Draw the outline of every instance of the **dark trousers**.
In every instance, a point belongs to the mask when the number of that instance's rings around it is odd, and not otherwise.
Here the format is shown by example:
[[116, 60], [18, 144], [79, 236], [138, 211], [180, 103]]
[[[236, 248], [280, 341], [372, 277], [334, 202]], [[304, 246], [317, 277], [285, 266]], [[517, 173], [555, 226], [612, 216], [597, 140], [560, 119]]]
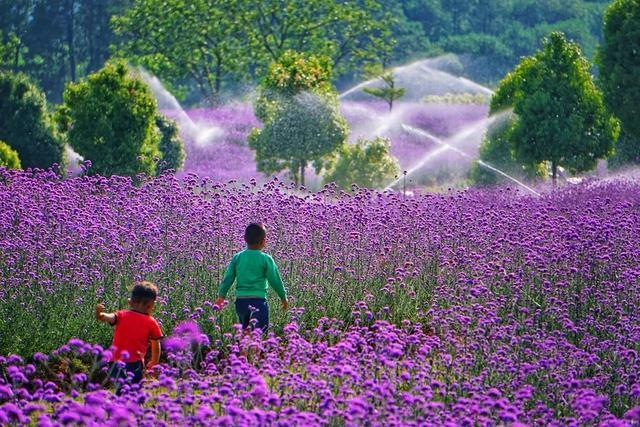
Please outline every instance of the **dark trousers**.
[[131, 384], [135, 384], [140, 383], [143, 377], [143, 365], [142, 361], [135, 361], [137, 362], [126, 363], [124, 368], [119, 368], [117, 363], [111, 362], [110, 366], [109, 375], [115, 383], [116, 389], [116, 394], [120, 395], [121, 391], [121, 380], [125, 380], [132, 374]]
[[258, 298], [238, 298], [235, 303], [236, 311], [240, 322], [244, 328], [259, 329], [266, 333], [269, 325], [269, 308], [266, 299]]

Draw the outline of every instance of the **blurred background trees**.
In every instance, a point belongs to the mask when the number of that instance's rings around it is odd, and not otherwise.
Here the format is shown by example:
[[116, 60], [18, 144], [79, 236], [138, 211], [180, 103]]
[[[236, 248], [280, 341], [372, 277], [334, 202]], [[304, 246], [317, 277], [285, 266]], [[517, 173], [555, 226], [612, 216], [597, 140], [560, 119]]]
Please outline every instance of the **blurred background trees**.
[[446, 52], [463, 54], [466, 75], [474, 80], [490, 84], [498, 82], [524, 56], [532, 54], [541, 38], [558, 29], [580, 44], [587, 58], [592, 58], [603, 38], [602, 19], [608, 1], [566, 0], [487, 0], [482, 2], [463, 0], [358, 0], [353, 2], [286, 0], [194, 0], [187, 3], [174, 0], [0, 0], [0, 27], [3, 47], [11, 40], [9, 50], [0, 48], [12, 70], [25, 72], [44, 90], [50, 101], [60, 102], [65, 83], [87, 75], [99, 69], [113, 53], [144, 66], [180, 91], [183, 98], [194, 102], [235, 92], [244, 84], [259, 81], [270, 63], [288, 49], [329, 56], [334, 70], [333, 83], [342, 87], [361, 77], [361, 66], [368, 62], [380, 62], [384, 67]]

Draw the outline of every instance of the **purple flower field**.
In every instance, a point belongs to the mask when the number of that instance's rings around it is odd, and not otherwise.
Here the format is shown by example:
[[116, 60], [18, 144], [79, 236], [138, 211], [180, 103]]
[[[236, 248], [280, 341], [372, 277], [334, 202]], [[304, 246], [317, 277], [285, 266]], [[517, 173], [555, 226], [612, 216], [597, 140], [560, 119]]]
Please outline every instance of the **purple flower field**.
[[[80, 177], [62, 180], [53, 173], [0, 171], [0, 425], [211, 425], [234, 426], [277, 425], [418, 426], [567, 425], [633, 426], [640, 425], [640, 182], [631, 180], [589, 181], [535, 197], [507, 189], [420, 195], [404, 199], [401, 194], [363, 190], [343, 194], [330, 187], [316, 193], [299, 192], [278, 180], [223, 184], [186, 175], [184, 180], [167, 175], [134, 186], [129, 178]], [[131, 281], [144, 278], [158, 284], [160, 295], [155, 314], [169, 338], [164, 341], [163, 360], [157, 376], [117, 397], [103, 381], [111, 329], [93, 320], [94, 304], [104, 302], [108, 310], [124, 307]], [[245, 336], [235, 327], [233, 309], [213, 306], [218, 284], [230, 255], [242, 248], [242, 228], [253, 219], [266, 222], [269, 236], [268, 250], [280, 266], [293, 306], [287, 314], [272, 300], [272, 327], [267, 337]]]
[[[402, 103], [389, 115], [386, 104], [378, 102], [342, 102], [341, 109], [351, 128], [351, 140], [355, 141], [359, 137], [370, 138], [378, 134], [388, 136], [392, 143], [392, 153], [399, 161], [402, 168], [408, 169], [418, 162], [420, 158], [434, 148], [434, 142], [425, 141], [403, 131], [399, 125], [405, 123], [426, 130], [439, 137], [445, 138], [454, 134], [469, 125], [481, 121], [486, 115], [489, 109], [484, 105], [458, 105], [442, 104]], [[198, 144], [186, 138], [187, 158], [183, 169], [179, 174], [180, 178], [190, 174], [196, 174], [201, 177], [208, 177], [215, 181], [237, 180], [246, 183], [253, 179], [264, 182], [270, 179], [256, 170], [253, 153], [246, 144], [246, 138], [252, 127], [260, 127], [260, 122], [255, 118], [251, 104], [234, 104], [213, 109], [196, 109], [186, 112], [195, 123], [219, 126], [225, 132], [222, 136], [207, 144]], [[438, 167], [455, 170], [468, 168], [468, 162], [454, 154], [440, 156]], [[468, 154], [476, 155], [480, 136], [469, 138], [468, 144], [472, 147]], [[164, 111], [169, 116], [175, 118], [175, 113]], [[311, 178], [311, 182], [318, 182], [318, 178]]]

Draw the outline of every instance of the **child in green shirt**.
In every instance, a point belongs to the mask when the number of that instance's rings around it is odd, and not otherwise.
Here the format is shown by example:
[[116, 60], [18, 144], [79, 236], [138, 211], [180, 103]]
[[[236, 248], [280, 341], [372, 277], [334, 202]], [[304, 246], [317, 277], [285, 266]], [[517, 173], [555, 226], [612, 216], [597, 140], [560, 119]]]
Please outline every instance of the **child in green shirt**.
[[227, 269], [219, 289], [218, 296], [215, 304], [222, 307], [231, 285], [236, 281], [236, 311], [243, 328], [258, 328], [264, 332], [268, 329], [269, 321], [269, 308], [266, 300], [267, 296], [268, 284], [272, 287], [280, 298], [283, 310], [288, 310], [287, 294], [281, 279], [279, 271], [272, 257], [262, 251], [266, 243], [266, 230], [263, 224], [253, 223], [247, 226], [244, 236], [247, 245], [246, 249], [234, 255]]

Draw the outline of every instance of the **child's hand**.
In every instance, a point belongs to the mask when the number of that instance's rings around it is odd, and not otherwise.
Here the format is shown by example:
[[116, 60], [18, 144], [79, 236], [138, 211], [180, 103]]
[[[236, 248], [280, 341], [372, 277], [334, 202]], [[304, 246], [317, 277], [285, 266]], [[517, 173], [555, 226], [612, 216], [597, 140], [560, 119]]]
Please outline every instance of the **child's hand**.
[[283, 299], [282, 301], [281, 299], [281, 306], [283, 311], [287, 311], [289, 306], [288, 300], [287, 299]]
[[146, 367], [146, 376], [152, 378], [156, 378], [157, 374], [157, 371], [153, 368], [158, 365], [152, 363], [148, 363]]
[[218, 297], [214, 303], [214, 305], [218, 306], [221, 310], [224, 307], [225, 303], [225, 299], [222, 297]]
[[104, 304], [100, 303], [96, 305], [95, 310], [95, 316], [97, 320], [102, 320], [102, 313], [104, 312], [105, 308]]

